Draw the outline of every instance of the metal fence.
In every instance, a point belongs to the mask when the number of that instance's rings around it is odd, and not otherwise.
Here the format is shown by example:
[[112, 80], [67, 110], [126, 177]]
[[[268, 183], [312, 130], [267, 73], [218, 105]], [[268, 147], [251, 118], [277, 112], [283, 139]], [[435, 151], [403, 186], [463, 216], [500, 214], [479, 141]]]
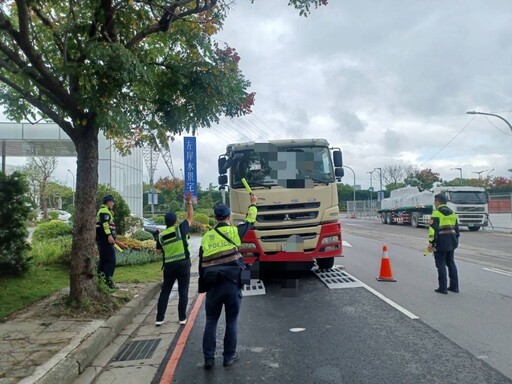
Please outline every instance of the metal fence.
[[377, 212], [380, 208], [382, 202], [375, 200], [365, 200], [355, 201], [355, 205], [353, 200], [346, 202], [347, 206], [347, 210], [346, 213], [347, 217], [354, 218], [372, 218], [377, 219]]

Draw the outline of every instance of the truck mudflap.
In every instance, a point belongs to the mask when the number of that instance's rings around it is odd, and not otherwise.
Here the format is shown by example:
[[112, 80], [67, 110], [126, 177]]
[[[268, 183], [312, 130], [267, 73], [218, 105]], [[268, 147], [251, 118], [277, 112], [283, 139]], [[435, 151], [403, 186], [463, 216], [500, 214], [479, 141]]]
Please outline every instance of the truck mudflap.
[[242, 240], [242, 244], [239, 249], [244, 258], [245, 264], [252, 264], [256, 261], [263, 262], [307, 262], [319, 258], [342, 257], [341, 223], [330, 223], [321, 225], [321, 230], [317, 244], [314, 250], [298, 251], [287, 245], [283, 244], [283, 250], [278, 252], [265, 253], [262, 248], [254, 230], [249, 230]]

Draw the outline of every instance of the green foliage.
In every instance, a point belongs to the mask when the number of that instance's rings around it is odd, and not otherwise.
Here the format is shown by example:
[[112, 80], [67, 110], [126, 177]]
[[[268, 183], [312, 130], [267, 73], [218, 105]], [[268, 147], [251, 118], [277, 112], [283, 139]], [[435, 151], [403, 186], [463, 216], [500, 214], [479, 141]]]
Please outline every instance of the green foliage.
[[210, 217], [208, 224], [210, 228], [212, 228], [216, 226], [217, 222], [215, 219], [211, 218]]
[[125, 234], [128, 233], [132, 233], [139, 230], [143, 228], [143, 220], [142, 218], [137, 216], [130, 215], [125, 218], [125, 230], [126, 228]]
[[437, 183], [442, 182], [442, 180], [439, 176], [439, 173], [434, 173], [431, 169], [417, 170], [412, 169], [408, 174], [405, 180], [405, 183], [410, 186], [417, 186], [421, 191], [430, 189]]
[[183, 204], [178, 202], [174, 200], [170, 202], [169, 207], [169, 211], [175, 212], [179, 210], [183, 209]]
[[209, 221], [209, 217], [206, 215], [202, 213], [194, 213], [193, 217], [193, 221], [196, 221], [201, 223], [204, 225], [208, 225]]
[[206, 225], [202, 224], [201, 222], [193, 220], [190, 226], [190, 233], [204, 234], [207, 230], [207, 229]]
[[141, 241], [147, 240], [151, 240], [153, 239], [153, 235], [150, 233], [144, 230], [140, 230], [135, 232], [130, 237], [133, 238], [133, 239]]
[[140, 265], [162, 260], [162, 256], [151, 251], [147, 250], [127, 250], [121, 253], [117, 253], [116, 258], [116, 266], [136, 265]]
[[212, 208], [197, 208], [194, 213], [198, 213], [203, 214], [209, 217], [214, 217], [214, 209]]
[[96, 204], [98, 209], [102, 205], [102, 201], [103, 197], [110, 194], [114, 197], [115, 201], [114, 210], [114, 219], [116, 226], [117, 233], [121, 235], [125, 233], [130, 227], [128, 222], [127, 224], [127, 218], [130, 217], [130, 210], [128, 205], [119, 193], [108, 186], [101, 183], [98, 187]]
[[29, 266], [29, 259], [28, 254], [29, 246], [26, 241], [28, 235], [27, 224], [32, 213], [33, 207], [28, 196], [28, 183], [24, 176], [19, 172], [15, 172], [9, 177], [0, 171], [0, 275], [20, 274], [26, 271]]
[[71, 252], [72, 236], [60, 236], [55, 238], [45, 239], [33, 242], [32, 248], [30, 252], [33, 262], [37, 265], [46, 265], [56, 263], [60, 263], [69, 266], [70, 262]]
[[36, 228], [33, 234], [32, 240], [35, 245], [35, 243], [50, 240], [61, 236], [72, 235], [72, 228], [67, 224], [61, 221], [57, 220], [52, 220], [52, 221], [40, 223]]
[[50, 220], [58, 220], [59, 216], [59, 213], [55, 211], [50, 211], [48, 214]]
[[164, 215], [153, 216], [152, 220], [155, 224], [164, 225], [165, 225], [165, 220]]
[[186, 212], [180, 211], [176, 211], [178, 212], [175, 212], [177, 216], [177, 218], [180, 222], [184, 220], [185, 220], [186, 216]]

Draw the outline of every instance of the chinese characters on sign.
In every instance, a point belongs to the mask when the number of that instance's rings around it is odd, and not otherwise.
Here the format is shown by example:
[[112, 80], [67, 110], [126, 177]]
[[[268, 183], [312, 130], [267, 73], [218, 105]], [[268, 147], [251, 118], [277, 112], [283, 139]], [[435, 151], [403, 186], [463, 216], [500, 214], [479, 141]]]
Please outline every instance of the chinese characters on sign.
[[197, 190], [197, 175], [196, 144], [196, 137], [184, 137], [184, 175], [185, 195], [190, 191], [192, 191], [193, 198], [194, 202], [197, 202], [198, 195]]

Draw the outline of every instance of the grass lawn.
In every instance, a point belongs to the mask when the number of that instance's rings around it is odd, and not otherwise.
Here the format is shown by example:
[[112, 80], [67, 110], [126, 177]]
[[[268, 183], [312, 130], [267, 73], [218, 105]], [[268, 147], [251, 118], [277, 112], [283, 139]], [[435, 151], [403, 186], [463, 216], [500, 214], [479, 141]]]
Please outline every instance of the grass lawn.
[[[0, 321], [12, 313], [24, 308], [36, 301], [41, 299], [60, 289], [69, 286], [69, 273], [67, 269], [58, 265], [38, 266], [32, 269], [28, 273], [21, 277], [4, 277], [0, 278]], [[124, 282], [131, 283], [158, 282], [162, 277], [161, 266], [161, 262], [150, 263], [150, 264], [131, 266], [124, 266], [115, 269], [114, 281], [120, 283]]]

